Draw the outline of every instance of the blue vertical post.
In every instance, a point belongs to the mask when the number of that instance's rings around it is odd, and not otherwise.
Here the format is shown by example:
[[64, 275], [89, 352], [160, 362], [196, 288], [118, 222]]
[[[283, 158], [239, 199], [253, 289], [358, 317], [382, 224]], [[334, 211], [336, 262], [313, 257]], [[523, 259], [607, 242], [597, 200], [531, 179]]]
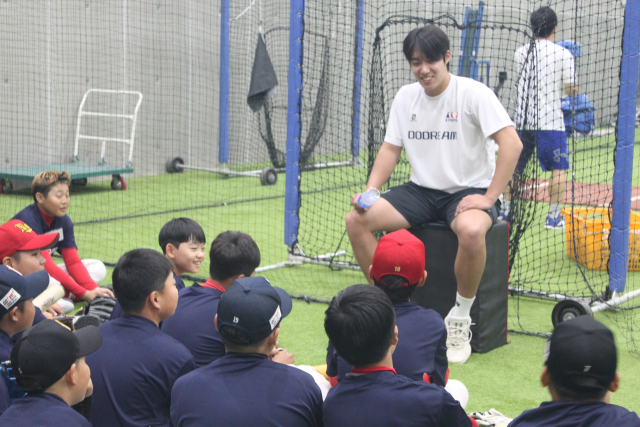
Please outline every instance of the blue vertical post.
[[303, 77], [303, 59], [304, 11], [305, 5], [304, 0], [290, 0], [290, 18], [288, 86], [287, 129], [286, 170], [285, 216], [285, 231], [284, 241], [286, 245], [293, 245], [297, 240], [299, 224], [300, 190], [299, 186], [300, 180], [300, 169], [299, 164], [300, 148]]
[[610, 274], [610, 291], [623, 292], [625, 288], [628, 265], [631, 200], [636, 101], [638, 86], [639, 60], [640, 54], [640, 0], [628, 0], [625, 9], [625, 24], [623, 36], [623, 53], [621, 66], [618, 121], [618, 140], [616, 152], [615, 170], [613, 178], [613, 192], [611, 238]]
[[467, 30], [466, 26], [468, 25], [468, 20], [471, 8], [467, 6], [465, 9], [465, 15], [463, 24], [464, 28], [462, 31], [461, 42], [460, 53], [459, 58], [457, 75], [462, 77], [463, 71], [463, 67], [465, 60], [465, 52], [466, 36]]
[[221, 4], [220, 41], [220, 68], [219, 91], [219, 157], [218, 161], [221, 163], [228, 163], [229, 159], [229, 114], [230, 104], [229, 100], [230, 96], [230, 0], [222, 0]]
[[479, 46], [481, 31], [481, 27], [483, 16], [484, 2], [480, 0], [478, 7], [476, 15], [476, 19], [475, 28], [472, 51], [471, 56], [469, 77], [477, 81], [478, 79], [478, 65], [477, 60], [479, 52]]
[[352, 125], [352, 155], [354, 159], [359, 158], [360, 126], [361, 102], [361, 90], [362, 72], [363, 50], [364, 16], [364, 0], [356, 0], [356, 14], [355, 37], [355, 51], [354, 74], [353, 106]]

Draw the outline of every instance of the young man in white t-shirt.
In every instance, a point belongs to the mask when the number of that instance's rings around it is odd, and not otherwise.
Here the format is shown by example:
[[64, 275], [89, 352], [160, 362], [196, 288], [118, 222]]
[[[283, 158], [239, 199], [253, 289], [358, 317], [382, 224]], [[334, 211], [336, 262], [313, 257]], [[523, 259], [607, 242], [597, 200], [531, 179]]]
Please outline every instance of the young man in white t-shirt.
[[[390, 189], [381, 199], [365, 211], [357, 206], [358, 193], [351, 198], [353, 209], [346, 217], [347, 230], [357, 261], [366, 276], [378, 242], [373, 232], [419, 227], [428, 222], [446, 221], [458, 237], [459, 245], [455, 265], [458, 292], [456, 303], [445, 320], [448, 332], [447, 355], [450, 363], [464, 363], [470, 357], [470, 310], [485, 267], [486, 255], [485, 235], [495, 222], [498, 214], [497, 200], [513, 174], [522, 146], [514, 126], [505, 110], [493, 92], [482, 83], [449, 74], [448, 67], [451, 56], [448, 37], [438, 26], [430, 25], [411, 31], [404, 41], [403, 51], [418, 82], [402, 87], [394, 99], [384, 142], [379, 151], [366, 188], [381, 188], [391, 176], [404, 148], [412, 168], [411, 182]], [[494, 141], [500, 148], [496, 162], [494, 155]]]
[[[563, 92], [572, 97], [578, 91], [574, 79], [574, 58], [568, 50], [553, 43], [557, 27], [557, 16], [551, 8], [546, 6], [538, 9], [531, 15], [530, 22], [535, 39], [535, 43], [522, 46], [515, 53], [515, 60], [520, 78], [517, 87], [518, 91], [516, 121], [524, 145], [524, 149], [515, 172], [521, 174], [536, 148], [540, 165], [543, 171], [552, 171], [548, 189], [550, 197], [550, 204], [545, 229], [562, 229], [564, 225], [560, 204], [563, 200], [566, 187], [565, 171], [569, 169], [567, 139], [561, 107]], [[510, 208], [510, 190], [505, 192], [505, 200], [501, 217], [508, 218]]]

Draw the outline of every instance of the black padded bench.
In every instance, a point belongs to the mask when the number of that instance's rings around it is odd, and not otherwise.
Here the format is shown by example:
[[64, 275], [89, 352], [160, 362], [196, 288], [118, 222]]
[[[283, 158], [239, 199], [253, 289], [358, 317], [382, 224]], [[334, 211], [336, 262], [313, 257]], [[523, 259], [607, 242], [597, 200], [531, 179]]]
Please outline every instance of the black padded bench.
[[[507, 343], [508, 293], [508, 252], [509, 228], [507, 222], [499, 221], [486, 235], [487, 256], [485, 268], [471, 312], [472, 323], [471, 330], [473, 334], [471, 344], [473, 352], [486, 353]], [[418, 305], [435, 310], [444, 318], [455, 304], [457, 284], [454, 272], [454, 266], [458, 245], [457, 237], [446, 223], [431, 223], [422, 228], [408, 230], [425, 244], [426, 268], [428, 275], [424, 286], [416, 289], [412, 298]]]

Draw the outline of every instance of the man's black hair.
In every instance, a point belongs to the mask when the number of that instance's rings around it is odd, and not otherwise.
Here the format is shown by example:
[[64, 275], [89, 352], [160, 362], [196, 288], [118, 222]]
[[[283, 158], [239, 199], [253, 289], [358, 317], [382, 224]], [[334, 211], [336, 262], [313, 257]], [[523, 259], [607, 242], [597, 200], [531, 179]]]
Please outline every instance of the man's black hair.
[[[258, 350], [268, 338], [267, 337], [257, 343], [243, 344], [238, 342], [250, 342], [250, 336], [245, 332], [238, 328], [228, 325], [220, 325], [221, 339], [227, 351], [234, 352], [240, 352], [245, 353], [258, 351]], [[224, 337], [229, 337], [235, 341], [234, 343]]]
[[[414, 29], [405, 38], [403, 44], [403, 52], [407, 60], [410, 62], [416, 50], [430, 62], [436, 62], [441, 60], [445, 61], [447, 53], [450, 49], [450, 44], [447, 35], [436, 25], [431, 24], [426, 26]], [[447, 63], [447, 71], [449, 68], [449, 63]]]
[[395, 312], [391, 301], [387, 295], [377, 287], [369, 285], [353, 285], [343, 290], [333, 299], [325, 313], [324, 327], [329, 339], [340, 356], [350, 364], [356, 367], [363, 367], [379, 362], [384, 359], [391, 345], [395, 328]]
[[247, 277], [251, 276], [259, 265], [261, 260], [259, 248], [253, 239], [247, 234], [236, 231], [227, 231], [218, 235], [212, 243], [210, 251], [210, 277], [214, 280], [219, 281], [223, 281], [235, 276], [242, 274]]
[[181, 243], [190, 242], [205, 244], [206, 242], [205, 234], [201, 226], [195, 221], [189, 218], [174, 218], [165, 224], [162, 228], [159, 234], [159, 244], [164, 254], [166, 254], [166, 246], [170, 243], [177, 249]]
[[549, 6], [544, 6], [533, 12], [530, 19], [530, 22], [534, 37], [539, 38], [545, 38], [549, 37], [557, 26], [557, 17], [554, 11]]
[[411, 297], [417, 286], [417, 283], [406, 287], [402, 287], [407, 283], [407, 279], [401, 276], [390, 274], [392, 275], [386, 275], [381, 278], [382, 282], [381, 282], [374, 278], [374, 285], [382, 290], [390, 298], [392, 302], [397, 302], [408, 301]]
[[550, 372], [549, 374], [551, 383], [556, 392], [561, 399], [565, 400], [578, 401], [582, 401], [601, 400], [606, 394], [608, 390], [604, 388], [596, 391], [577, 391], [563, 385], [561, 385], [555, 382]]
[[126, 313], [138, 313], [144, 308], [146, 300], [151, 293], [155, 291], [163, 292], [166, 280], [172, 272], [172, 266], [169, 260], [159, 252], [149, 249], [135, 249], [122, 255], [115, 266], [112, 276], [114, 292], [122, 309]]

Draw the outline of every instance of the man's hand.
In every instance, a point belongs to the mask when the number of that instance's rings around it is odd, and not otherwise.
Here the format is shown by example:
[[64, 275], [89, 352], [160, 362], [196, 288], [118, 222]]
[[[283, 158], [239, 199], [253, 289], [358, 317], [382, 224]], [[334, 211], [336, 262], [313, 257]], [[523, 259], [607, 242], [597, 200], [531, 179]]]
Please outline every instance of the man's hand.
[[285, 349], [278, 350], [277, 348], [274, 348], [270, 354], [271, 360], [275, 362], [289, 365], [290, 364], [294, 364], [295, 362], [294, 358], [294, 354], [289, 352]]
[[456, 216], [463, 212], [473, 209], [477, 209], [485, 211], [489, 210], [496, 203], [485, 195], [481, 195], [470, 195], [463, 198], [458, 205], [456, 211]]
[[358, 205], [358, 200], [360, 197], [362, 193], [358, 193], [351, 197], [351, 205], [356, 211], [360, 212], [364, 212], [367, 210], [362, 208]]
[[93, 290], [89, 291], [86, 292], [82, 298], [84, 301], [91, 302], [94, 298], [102, 296], [108, 296], [113, 298], [114, 294], [108, 289], [99, 287]]

